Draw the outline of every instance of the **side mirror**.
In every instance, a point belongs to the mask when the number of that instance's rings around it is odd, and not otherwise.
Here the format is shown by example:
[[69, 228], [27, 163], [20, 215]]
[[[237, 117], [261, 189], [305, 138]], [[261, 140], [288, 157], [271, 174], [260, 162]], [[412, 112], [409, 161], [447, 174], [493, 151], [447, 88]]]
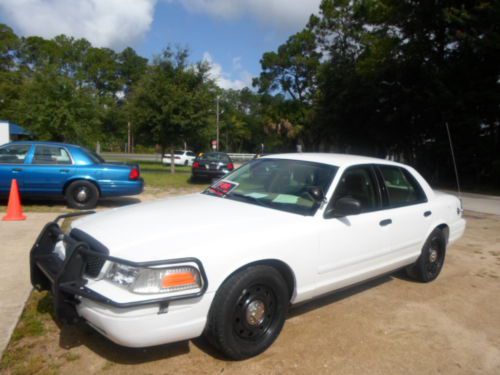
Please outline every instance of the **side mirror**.
[[324, 215], [325, 218], [345, 217], [346, 216], [359, 214], [361, 211], [361, 202], [355, 199], [347, 197], [343, 197], [335, 201], [332, 206], [328, 208]]

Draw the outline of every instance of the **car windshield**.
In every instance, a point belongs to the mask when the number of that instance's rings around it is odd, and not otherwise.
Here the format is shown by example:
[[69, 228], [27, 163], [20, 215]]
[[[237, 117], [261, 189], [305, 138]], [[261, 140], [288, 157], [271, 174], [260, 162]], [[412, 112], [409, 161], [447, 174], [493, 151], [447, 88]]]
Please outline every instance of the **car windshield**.
[[91, 159], [93, 163], [98, 164], [105, 163], [105, 160], [99, 155], [95, 152], [82, 147], [82, 151]]
[[237, 200], [248, 203], [304, 215], [314, 215], [322, 200], [315, 197], [313, 191], [320, 191], [326, 194], [338, 168], [330, 165], [303, 161], [280, 159], [266, 159], [252, 160], [210, 187], [203, 193], [223, 198]]
[[229, 156], [228, 158], [227, 154], [214, 152], [208, 152], [210, 153], [206, 153], [199, 157], [199, 159], [210, 161], [225, 162], [229, 162]]

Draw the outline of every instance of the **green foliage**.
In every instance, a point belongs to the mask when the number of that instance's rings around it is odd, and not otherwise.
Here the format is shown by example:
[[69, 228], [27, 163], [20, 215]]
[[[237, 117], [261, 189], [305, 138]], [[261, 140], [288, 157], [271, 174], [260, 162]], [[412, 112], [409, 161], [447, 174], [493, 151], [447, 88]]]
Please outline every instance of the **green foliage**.
[[136, 133], [143, 144], [159, 144], [163, 153], [168, 145], [172, 148], [183, 142], [189, 143], [201, 135], [210, 123], [209, 118], [215, 102], [215, 86], [208, 79], [208, 67], [203, 63], [198, 63], [193, 66], [187, 66], [188, 51], [181, 49], [174, 51], [168, 47], [148, 68], [147, 72], [133, 89], [133, 93], [128, 108], [135, 125]]
[[75, 81], [68, 77], [62, 76], [52, 70], [47, 69], [36, 73], [33, 77], [23, 85], [21, 93], [22, 100], [18, 102], [15, 120], [24, 125], [37, 135], [37, 139], [69, 142], [87, 145], [91, 145], [101, 137], [100, 127], [101, 123], [98, 111], [102, 110], [92, 89], [86, 87], [78, 88]]

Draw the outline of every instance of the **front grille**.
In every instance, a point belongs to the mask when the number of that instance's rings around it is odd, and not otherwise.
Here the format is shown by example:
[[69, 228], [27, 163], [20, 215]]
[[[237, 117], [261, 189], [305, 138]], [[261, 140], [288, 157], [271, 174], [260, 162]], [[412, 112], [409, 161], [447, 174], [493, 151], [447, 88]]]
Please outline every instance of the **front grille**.
[[89, 277], [94, 278], [98, 276], [100, 272], [106, 261], [106, 256], [109, 255], [109, 250], [101, 243], [86, 233], [80, 230], [75, 228], [70, 232], [69, 236], [74, 239], [78, 241], [84, 242], [88, 245], [91, 250], [102, 254], [104, 257], [89, 255], [87, 255], [87, 261], [85, 267], [84, 274]]

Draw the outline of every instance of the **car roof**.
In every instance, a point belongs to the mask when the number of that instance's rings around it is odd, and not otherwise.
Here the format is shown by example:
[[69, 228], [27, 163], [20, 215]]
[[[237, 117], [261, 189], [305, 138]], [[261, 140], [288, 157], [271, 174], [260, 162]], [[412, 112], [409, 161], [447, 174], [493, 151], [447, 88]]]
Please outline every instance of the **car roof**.
[[210, 151], [206, 152], [203, 152], [203, 155], [209, 155], [207, 154], [214, 155], [212, 154], [228, 155], [227, 153], [219, 151]]
[[59, 142], [45, 141], [15, 141], [8, 143], [11, 144], [28, 144], [41, 145], [52, 146], [71, 147], [76, 147], [81, 148], [81, 146], [72, 144]]
[[402, 164], [388, 160], [370, 157], [349, 154], [327, 153], [289, 153], [287, 154], [275, 154], [263, 156], [261, 159], [282, 159], [306, 161], [327, 164], [339, 167], [346, 167], [351, 165], [364, 164], [385, 164], [389, 165], [404, 166]]

